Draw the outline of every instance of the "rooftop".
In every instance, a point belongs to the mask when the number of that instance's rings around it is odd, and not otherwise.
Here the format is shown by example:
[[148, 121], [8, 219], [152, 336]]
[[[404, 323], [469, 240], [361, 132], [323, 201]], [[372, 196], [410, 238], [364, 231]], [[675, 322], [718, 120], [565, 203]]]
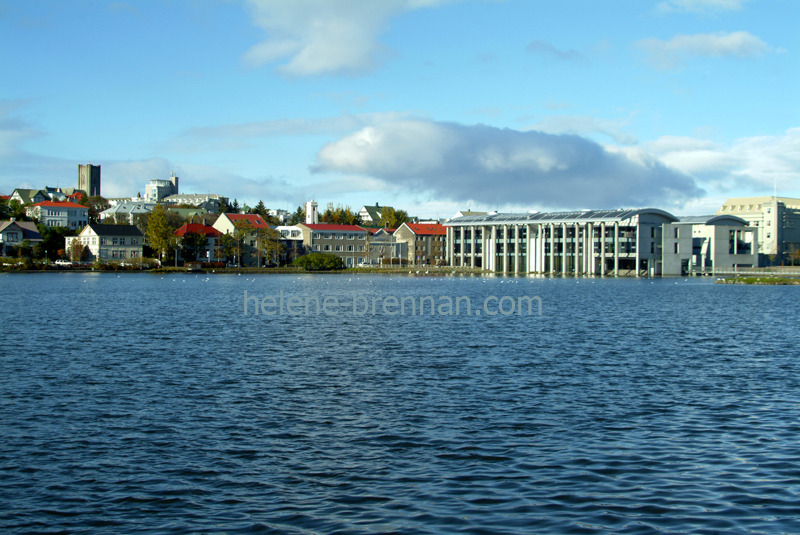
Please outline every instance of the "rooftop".
[[532, 223], [541, 223], [566, 224], [586, 222], [612, 222], [622, 221], [643, 214], [652, 214], [664, 217], [674, 222], [678, 221], [677, 217], [663, 210], [652, 208], [642, 208], [638, 209], [598, 210], [587, 210], [556, 212], [512, 213], [492, 213], [485, 215], [476, 215], [457, 217], [446, 222], [444, 226], [462, 226], [478, 224], [507, 224]]

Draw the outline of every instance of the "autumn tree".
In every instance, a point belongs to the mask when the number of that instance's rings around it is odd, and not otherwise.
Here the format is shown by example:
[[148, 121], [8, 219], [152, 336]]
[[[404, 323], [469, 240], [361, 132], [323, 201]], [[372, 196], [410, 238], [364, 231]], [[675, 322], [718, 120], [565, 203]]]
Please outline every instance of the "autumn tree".
[[147, 226], [146, 235], [153, 250], [163, 259], [164, 255], [169, 253], [176, 243], [173, 233], [176, 227], [172, 227], [169, 222], [166, 209], [162, 206], [157, 204], [153, 209], [148, 220]]
[[362, 223], [360, 215], [352, 210], [349, 206], [343, 206], [340, 204], [334, 207], [333, 203], [328, 203], [324, 212], [319, 217], [321, 222], [331, 224], [354, 225], [359, 225]]
[[408, 223], [410, 219], [406, 211], [402, 210], [396, 210], [391, 207], [383, 207], [381, 213], [379, 224], [381, 227], [388, 228], [397, 228], [404, 223]]

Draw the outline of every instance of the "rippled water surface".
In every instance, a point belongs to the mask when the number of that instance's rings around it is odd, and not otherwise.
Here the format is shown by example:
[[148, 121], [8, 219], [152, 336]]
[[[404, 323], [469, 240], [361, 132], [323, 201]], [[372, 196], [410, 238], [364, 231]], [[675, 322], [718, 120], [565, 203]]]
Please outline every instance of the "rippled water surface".
[[[383, 533], [800, 533], [800, 382], [799, 287], [719, 286], [707, 280], [622, 280], [369, 276], [271, 276], [111, 274], [0, 274], [0, 302], [5, 313], [0, 356], [0, 531], [7, 533]], [[334, 313], [255, 315], [254, 299], [244, 317], [244, 290], [252, 297], [327, 298], [338, 304]], [[481, 315], [393, 314], [379, 305], [391, 297], [435, 298], [437, 305], [464, 295]], [[508, 307], [519, 296], [540, 296], [543, 315], [489, 315], [503, 296]], [[375, 309], [351, 310], [353, 302], [380, 303]], [[497, 297], [490, 308], [481, 308], [487, 296]]]

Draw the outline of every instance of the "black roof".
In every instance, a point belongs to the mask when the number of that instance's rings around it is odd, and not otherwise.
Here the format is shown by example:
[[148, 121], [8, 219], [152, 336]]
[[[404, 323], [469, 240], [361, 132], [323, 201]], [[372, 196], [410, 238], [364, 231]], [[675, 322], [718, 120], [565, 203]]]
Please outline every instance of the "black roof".
[[95, 223], [87, 225], [98, 235], [127, 236], [132, 236], [139, 237], [143, 236], [142, 232], [134, 225], [123, 225], [101, 224], [93, 224]]

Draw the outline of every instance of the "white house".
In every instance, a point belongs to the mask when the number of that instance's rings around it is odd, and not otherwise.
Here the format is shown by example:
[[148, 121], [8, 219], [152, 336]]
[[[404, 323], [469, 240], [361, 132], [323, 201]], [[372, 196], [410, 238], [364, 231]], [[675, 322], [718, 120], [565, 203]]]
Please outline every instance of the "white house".
[[49, 227], [65, 227], [73, 229], [83, 228], [88, 222], [88, 207], [67, 201], [58, 202], [56, 201], [42, 201], [28, 207], [26, 211], [27, 215], [32, 218]]
[[90, 224], [83, 229], [77, 237], [66, 237], [66, 248], [68, 252], [72, 251], [72, 245], [76, 240], [82, 245], [88, 247], [93, 260], [110, 261], [123, 261], [143, 257], [144, 236], [135, 225], [120, 225]]

